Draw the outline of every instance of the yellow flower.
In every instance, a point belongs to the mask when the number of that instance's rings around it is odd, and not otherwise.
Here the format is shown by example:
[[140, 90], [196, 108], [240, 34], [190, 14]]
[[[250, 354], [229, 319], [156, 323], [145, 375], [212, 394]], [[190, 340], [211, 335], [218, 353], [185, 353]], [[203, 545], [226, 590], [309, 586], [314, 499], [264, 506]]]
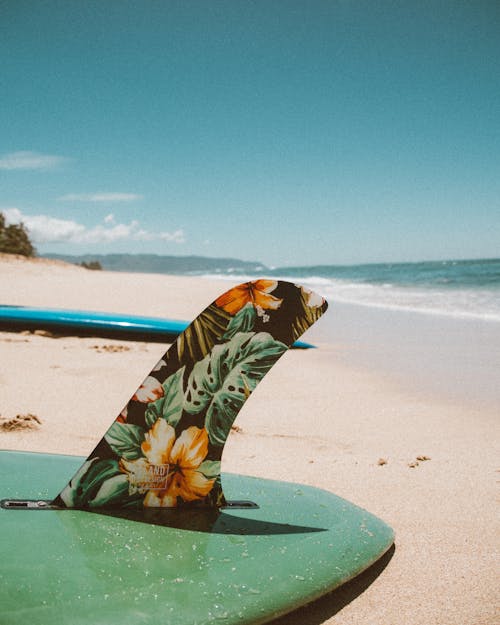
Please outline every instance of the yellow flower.
[[215, 301], [216, 305], [232, 315], [236, 314], [240, 310], [250, 302], [256, 307], [263, 309], [271, 309], [275, 310], [279, 308], [283, 300], [269, 294], [277, 287], [278, 281], [261, 279], [237, 286], [221, 296]]
[[187, 502], [203, 499], [212, 489], [215, 479], [209, 479], [198, 470], [208, 453], [208, 435], [206, 429], [192, 426], [183, 431], [179, 437], [175, 439], [175, 429], [160, 417], [146, 435], [141, 447], [144, 458], [129, 461], [123, 458], [120, 461], [120, 469], [128, 475], [130, 493], [146, 493], [143, 503], [145, 507], [175, 507], [179, 497]]

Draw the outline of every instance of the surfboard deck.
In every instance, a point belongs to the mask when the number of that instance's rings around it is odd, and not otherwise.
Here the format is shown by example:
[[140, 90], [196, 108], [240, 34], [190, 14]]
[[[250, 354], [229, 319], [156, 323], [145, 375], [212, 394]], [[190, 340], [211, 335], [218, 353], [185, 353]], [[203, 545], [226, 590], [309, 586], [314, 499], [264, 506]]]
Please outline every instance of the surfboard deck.
[[[172, 342], [189, 326], [189, 322], [183, 320], [102, 312], [8, 305], [0, 305], [0, 330], [31, 330], [42, 329], [63, 334], [76, 334], [86, 336], [102, 336], [121, 339]], [[302, 341], [295, 341], [291, 348], [300, 349], [314, 348], [312, 344]]]
[[[223, 473], [223, 486], [228, 500], [247, 500], [258, 504], [258, 508], [203, 510], [160, 509], [91, 511], [78, 509], [0, 510], [0, 621], [5, 625], [31, 622], [37, 625], [115, 625], [160, 624], [187, 625], [215, 623], [236, 624], [265, 623], [324, 595], [365, 570], [385, 553], [393, 543], [393, 531], [380, 519], [331, 493], [307, 486]], [[53, 499], [68, 478], [82, 463], [83, 457], [4, 451], [0, 452], [0, 499]]]

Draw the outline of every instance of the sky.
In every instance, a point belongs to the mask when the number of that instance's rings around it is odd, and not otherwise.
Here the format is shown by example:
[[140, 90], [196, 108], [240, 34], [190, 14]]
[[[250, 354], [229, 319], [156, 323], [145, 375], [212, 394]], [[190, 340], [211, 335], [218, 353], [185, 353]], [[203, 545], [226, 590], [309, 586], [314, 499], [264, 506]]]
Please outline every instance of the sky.
[[493, 1], [263, 0], [97, 0], [0, 0], [0, 209], [11, 223], [24, 222], [39, 253], [143, 253], [229, 257], [262, 262], [270, 266], [395, 262], [500, 256], [500, 3]]

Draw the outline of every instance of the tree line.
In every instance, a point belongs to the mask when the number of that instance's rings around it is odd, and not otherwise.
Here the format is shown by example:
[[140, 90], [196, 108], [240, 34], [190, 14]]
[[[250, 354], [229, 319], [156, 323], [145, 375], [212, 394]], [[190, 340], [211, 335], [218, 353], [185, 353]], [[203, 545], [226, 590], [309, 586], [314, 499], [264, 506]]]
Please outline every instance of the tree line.
[[0, 211], [0, 252], [10, 254], [17, 254], [29, 257], [32, 257], [36, 255], [36, 250], [30, 239], [29, 235], [23, 223], [6, 225], [6, 221], [4, 215]]
[[[23, 223], [7, 225], [4, 215], [0, 211], [0, 253], [15, 254], [30, 257], [36, 256], [36, 249], [31, 241], [27, 230]], [[97, 261], [79, 263], [84, 267], [91, 270], [101, 270], [103, 266]]]

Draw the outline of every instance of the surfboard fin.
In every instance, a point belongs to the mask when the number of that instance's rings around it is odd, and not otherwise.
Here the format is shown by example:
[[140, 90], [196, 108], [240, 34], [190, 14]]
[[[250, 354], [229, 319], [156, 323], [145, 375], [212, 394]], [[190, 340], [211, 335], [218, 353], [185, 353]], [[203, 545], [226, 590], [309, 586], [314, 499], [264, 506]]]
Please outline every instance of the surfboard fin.
[[236, 286], [219, 297], [199, 315], [177, 339], [145, 379], [95, 448], [67, 485], [51, 503], [59, 507], [76, 508], [123, 508], [203, 506], [218, 508], [226, 504], [219, 475], [222, 453], [232, 425], [243, 405], [260, 381], [297, 338], [323, 314], [328, 305], [324, 299], [306, 288], [284, 281], [260, 279]]

